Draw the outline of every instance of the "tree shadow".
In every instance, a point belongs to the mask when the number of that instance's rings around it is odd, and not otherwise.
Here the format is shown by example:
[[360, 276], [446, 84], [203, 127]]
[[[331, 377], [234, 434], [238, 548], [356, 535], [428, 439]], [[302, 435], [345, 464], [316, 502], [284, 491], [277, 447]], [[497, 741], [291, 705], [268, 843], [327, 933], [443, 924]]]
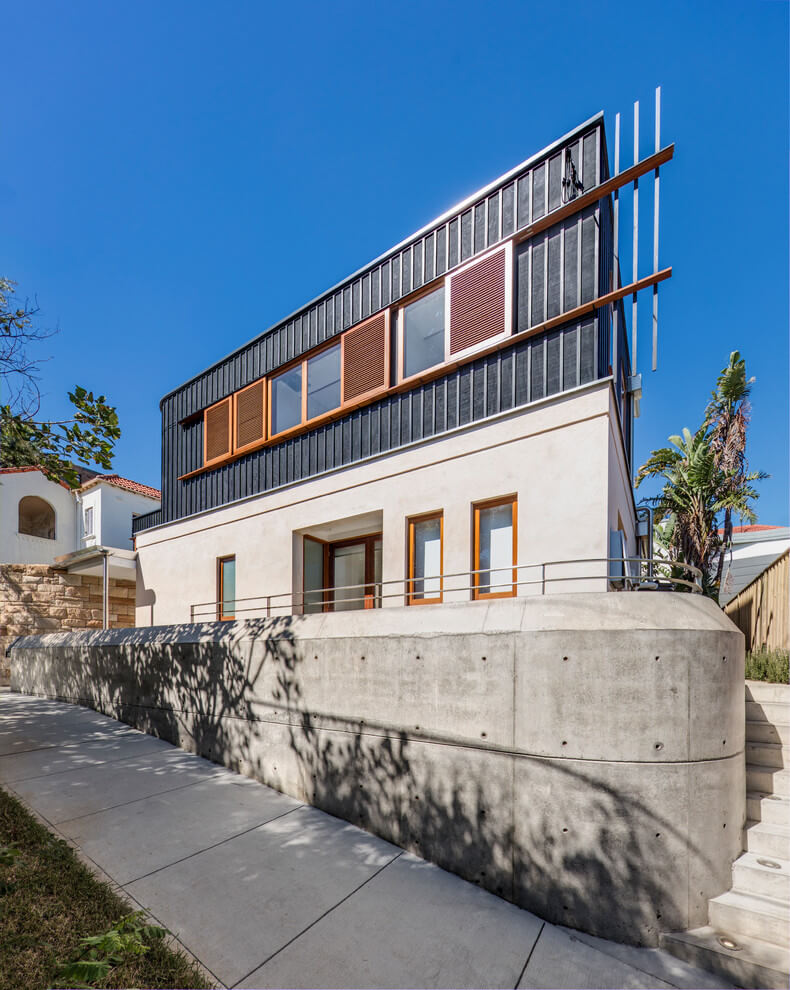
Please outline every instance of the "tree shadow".
[[20, 665], [18, 689], [84, 704], [197, 754], [241, 772], [359, 826], [553, 922], [629, 943], [655, 945], [660, 931], [703, 925], [707, 901], [727, 886], [719, 853], [690, 840], [688, 820], [676, 820], [671, 789], [689, 785], [667, 779], [667, 793], [651, 788], [662, 772], [661, 765], [645, 765], [645, 781], [620, 766], [576, 760], [540, 758], [470, 738], [459, 741], [424, 729], [315, 710], [308, 706], [304, 680], [311, 676], [298, 616], [49, 636], [20, 643], [14, 661]]

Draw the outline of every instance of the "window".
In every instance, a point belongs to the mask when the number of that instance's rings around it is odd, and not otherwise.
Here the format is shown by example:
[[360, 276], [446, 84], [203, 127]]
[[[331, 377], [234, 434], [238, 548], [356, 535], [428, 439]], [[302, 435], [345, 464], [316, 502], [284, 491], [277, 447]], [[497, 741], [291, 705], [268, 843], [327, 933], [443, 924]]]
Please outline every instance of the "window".
[[302, 363], [271, 379], [271, 423], [270, 436], [276, 435], [301, 424], [302, 420], [302, 384], [303, 374]]
[[231, 620], [235, 618], [236, 604], [235, 555], [217, 559], [217, 583], [218, 587], [217, 602], [217, 617], [220, 621]]
[[409, 605], [441, 602], [443, 589], [442, 579], [443, 563], [443, 512], [437, 512], [413, 518], [408, 520], [408, 545], [409, 579], [407, 601]]
[[322, 351], [306, 361], [307, 367], [307, 408], [306, 419], [310, 420], [339, 407], [341, 403], [341, 347], [340, 342]]
[[514, 495], [477, 504], [473, 507], [474, 515], [474, 564], [473, 587], [475, 599], [507, 597], [515, 596], [517, 592], [517, 500]]
[[27, 535], [50, 540], [56, 540], [56, 520], [55, 511], [51, 505], [45, 500], [36, 496], [25, 496], [19, 500], [18, 509], [18, 534]]
[[84, 509], [84, 535], [87, 537], [94, 535], [94, 510], [93, 506], [89, 506]]
[[325, 611], [326, 590], [328, 583], [328, 556], [326, 551], [327, 545], [324, 541], [306, 535], [303, 539], [303, 610], [305, 614], [309, 614]]
[[406, 378], [442, 363], [445, 359], [445, 295], [444, 286], [405, 306], [401, 311], [400, 323], [402, 330], [402, 377]]

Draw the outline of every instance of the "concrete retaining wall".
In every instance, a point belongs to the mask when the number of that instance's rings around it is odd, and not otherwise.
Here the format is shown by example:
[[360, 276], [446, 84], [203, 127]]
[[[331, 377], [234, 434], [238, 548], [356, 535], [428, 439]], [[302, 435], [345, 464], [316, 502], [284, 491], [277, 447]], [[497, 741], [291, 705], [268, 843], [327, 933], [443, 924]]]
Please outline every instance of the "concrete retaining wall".
[[743, 636], [711, 601], [696, 596], [662, 593], [617, 594], [605, 593], [249, 621], [28, 637], [12, 649], [13, 689], [87, 704], [348, 819], [555, 922], [626, 942], [655, 944], [659, 932], [706, 924], [707, 899], [728, 889], [744, 820]]

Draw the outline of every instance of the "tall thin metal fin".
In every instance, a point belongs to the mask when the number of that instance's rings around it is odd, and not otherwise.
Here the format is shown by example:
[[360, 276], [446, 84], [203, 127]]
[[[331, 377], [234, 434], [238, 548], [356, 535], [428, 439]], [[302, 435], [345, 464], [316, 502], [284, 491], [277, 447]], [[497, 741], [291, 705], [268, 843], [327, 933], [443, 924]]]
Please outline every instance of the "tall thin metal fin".
[[[657, 273], [659, 260], [658, 254], [659, 246], [659, 168], [656, 167], [654, 177], [654, 233], [653, 256], [653, 272]], [[656, 372], [657, 366], [658, 334], [658, 283], [653, 286], [652, 342], [652, 370]], [[660, 151], [660, 104], [661, 90], [659, 85], [655, 93], [655, 152]]]
[[[633, 243], [632, 282], [636, 283], [638, 279], [638, 178], [635, 178], [633, 186]], [[632, 295], [632, 342], [631, 373], [636, 375], [637, 362], [637, 294], [635, 291]], [[639, 159], [639, 101], [635, 101], [634, 106], [634, 165], [638, 165]]]

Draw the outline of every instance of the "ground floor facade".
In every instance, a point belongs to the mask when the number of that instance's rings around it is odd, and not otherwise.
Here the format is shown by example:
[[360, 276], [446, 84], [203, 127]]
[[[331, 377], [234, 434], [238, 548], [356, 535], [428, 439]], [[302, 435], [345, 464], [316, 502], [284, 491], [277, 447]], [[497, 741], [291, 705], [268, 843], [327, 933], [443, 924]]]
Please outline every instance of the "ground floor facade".
[[603, 590], [609, 585], [607, 559], [620, 546], [624, 556], [637, 554], [633, 497], [614, 393], [607, 379], [462, 429], [440, 439], [412, 444], [401, 450], [137, 534], [137, 625], [145, 625], [464, 601], [575, 590]]

